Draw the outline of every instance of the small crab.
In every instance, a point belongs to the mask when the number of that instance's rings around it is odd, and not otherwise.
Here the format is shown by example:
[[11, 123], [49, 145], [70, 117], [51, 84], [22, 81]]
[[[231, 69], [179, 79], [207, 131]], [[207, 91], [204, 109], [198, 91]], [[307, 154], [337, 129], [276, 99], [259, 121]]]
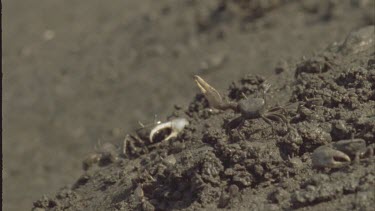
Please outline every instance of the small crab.
[[119, 152], [116, 146], [110, 143], [105, 143], [102, 145], [99, 143], [100, 148], [94, 147], [96, 148], [95, 152], [90, 154], [83, 160], [82, 165], [83, 170], [87, 170], [92, 166], [95, 164], [99, 164], [100, 166], [116, 162], [118, 159]]
[[127, 134], [124, 140], [123, 145], [123, 156], [134, 155], [138, 155], [148, 153], [149, 149], [155, 147], [168, 140], [177, 136], [189, 123], [185, 118], [177, 118], [163, 123], [159, 122], [151, 126], [146, 126], [142, 125], [142, 128], [136, 130], [136, 134], [134, 135]]
[[124, 139], [122, 149], [122, 153], [125, 157], [134, 156], [139, 156], [137, 155], [148, 153], [148, 147], [151, 143], [149, 139], [149, 135], [152, 129], [156, 125], [162, 124], [160, 123], [162, 122], [154, 120], [155, 121], [151, 124], [144, 125], [143, 123], [139, 122], [138, 122], [141, 127], [137, 129], [136, 129], [134, 134], [127, 134]]
[[162, 140], [162, 142], [178, 136], [177, 135], [184, 129], [184, 127], [188, 125], [190, 123], [184, 118], [177, 118], [170, 121], [163, 123], [160, 124], [154, 127], [151, 131], [149, 137], [150, 142], [152, 143], [154, 142], [154, 138], [156, 135], [157, 134], [164, 130], [170, 130], [170, 131], [169, 135]]
[[357, 138], [357, 139], [352, 138], [347, 140], [341, 140], [328, 145], [324, 145], [317, 148], [311, 155], [313, 167], [318, 168], [339, 168], [344, 166], [350, 163], [354, 158], [354, 162], [359, 162], [361, 158], [365, 157], [369, 157], [373, 156], [374, 152], [374, 145], [366, 146], [366, 142], [362, 139]]
[[281, 112], [286, 110], [283, 107], [279, 106], [274, 107], [266, 110], [266, 93], [271, 86], [268, 84], [263, 84], [263, 98], [249, 98], [245, 97], [245, 99], [239, 101], [238, 103], [234, 102], [227, 102], [223, 100], [219, 92], [200, 77], [196, 75], [194, 77], [197, 84], [201, 91], [207, 99], [210, 106], [215, 109], [224, 110], [230, 109], [241, 114], [242, 115], [229, 122], [229, 126], [232, 130], [232, 128], [238, 127], [243, 124], [245, 120], [261, 118], [267, 123], [273, 127], [271, 120], [282, 122], [288, 125], [288, 122], [286, 118]]

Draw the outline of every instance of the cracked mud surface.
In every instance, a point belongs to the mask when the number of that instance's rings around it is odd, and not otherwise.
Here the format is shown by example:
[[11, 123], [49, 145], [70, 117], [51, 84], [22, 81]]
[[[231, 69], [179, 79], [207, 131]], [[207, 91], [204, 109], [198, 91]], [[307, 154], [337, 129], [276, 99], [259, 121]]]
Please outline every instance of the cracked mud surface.
[[[38, 8], [15, 1], [4, 3], [4, 49], [3, 53], [4, 85], [4, 171], [4, 209], [9, 210], [83, 210], [256, 210], [368, 210], [375, 205], [374, 182], [374, 157], [366, 158], [338, 169], [316, 169], [312, 167], [310, 155], [317, 147], [353, 137], [364, 139], [368, 146], [375, 143], [375, 55], [374, 26], [363, 27], [375, 23], [372, 11], [374, 1], [318, 1], [267, 1], [266, 5], [257, 1], [235, 1], [228, 3], [216, 0], [202, 2], [196, 1], [129, 1], [126, 5], [118, 2], [110, 5], [95, 0], [91, 7], [84, 1], [74, 4], [70, 11], [56, 8], [72, 7], [63, 3], [40, 0], [44, 13], [40, 13]], [[227, 125], [241, 114], [230, 111], [211, 111], [203, 95], [199, 94], [192, 78], [194, 74], [200, 75], [221, 92], [226, 100], [233, 101], [261, 96], [262, 83], [266, 81], [272, 85], [267, 96], [268, 107], [289, 104], [283, 114], [290, 123], [287, 129], [283, 123], [272, 121], [272, 127], [261, 119], [246, 120], [241, 127], [228, 129]], [[153, 121], [155, 113], [159, 121], [184, 116], [190, 123], [178, 137], [152, 148], [123, 156], [121, 146], [126, 134], [133, 134], [138, 121], [148, 124]], [[101, 139], [102, 154], [89, 154]], [[86, 155], [85, 164], [86, 172], [80, 167]], [[48, 13], [57, 13], [52, 19]]]

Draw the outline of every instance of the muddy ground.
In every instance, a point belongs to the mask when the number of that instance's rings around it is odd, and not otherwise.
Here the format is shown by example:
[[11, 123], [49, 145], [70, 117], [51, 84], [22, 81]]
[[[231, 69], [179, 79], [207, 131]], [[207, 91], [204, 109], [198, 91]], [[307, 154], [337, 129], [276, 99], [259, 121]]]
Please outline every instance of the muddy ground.
[[[187, 209], [214, 210], [218, 208], [238, 210], [304, 209], [367, 210], [374, 206], [374, 164], [371, 158], [333, 170], [312, 168], [310, 155], [316, 147], [344, 139], [363, 138], [368, 146], [374, 143], [375, 62], [374, 29], [364, 27], [375, 23], [374, 1], [282, 1], [269, 1], [261, 5], [254, 1], [232, 1], [225, 3], [219, 0], [201, 1], [160, 1], [144, 0], [103, 2], [98, 0], [84, 1], [61, 1], [39, 0], [31, 2], [3, 1], [3, 159], [3, 209], [8, 210], [76, 210]], [[227, 125], [241, 114], [231, 111], [212, 112], [193, 80], [196, 73], [220, 91], [227, 100], [237, 102], [245, 97], [259, 97], [264, 80], [271, 84], [267, 99], [270, 107], [294, 102], [283, 114], [290, 123], [289, 127], [274, 120], [271, 127], [261, 119], [246, 120], [243, 126], [228, 129]], [[136, 144], [136, 148], [126, 148], [126, 157], [122, 152], [121, 146], [125, 137], [139, 127], [138, 121], [147, 125], [176, 117], [186, 117], [190, 124], [178, 136], [151, 149]], [[84, 171], [81, 162], [94, 151], [94, 146], [103, 147], [108, 142], [119, 147]], [[160, 134], [157, 140], [161, 140], [165, 134]], [[356, 31], [347, 38], [350, 31]]]

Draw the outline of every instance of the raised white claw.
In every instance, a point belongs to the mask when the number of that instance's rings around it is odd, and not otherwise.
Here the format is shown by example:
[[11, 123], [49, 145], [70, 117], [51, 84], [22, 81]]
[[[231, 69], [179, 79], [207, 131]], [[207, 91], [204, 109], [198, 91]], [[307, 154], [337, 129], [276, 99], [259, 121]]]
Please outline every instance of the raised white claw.
[[184, 118], [179, 118], [171, 120], [170, 121], [159, 124], [152, 129], [150, 133], [149, 138], [150, 142], [153, 143], [153, 139], [156, 134], [163, 130], [170, 128], [171, 132], [168, 136], [163, 139], [162, 141], [166, 141], [174, 137], [178, 137], [177, 136], [184, 128], [184, 127], [188, 125], [190, 123]]
[[217, 109], [221, 109], [223, 106], [224, 105], [223, 100], [219, 92], [198, 75], [195, 75], [194, 78], [195, 81], [200, 90], [204, 95], [208, 102], [211, 107]]

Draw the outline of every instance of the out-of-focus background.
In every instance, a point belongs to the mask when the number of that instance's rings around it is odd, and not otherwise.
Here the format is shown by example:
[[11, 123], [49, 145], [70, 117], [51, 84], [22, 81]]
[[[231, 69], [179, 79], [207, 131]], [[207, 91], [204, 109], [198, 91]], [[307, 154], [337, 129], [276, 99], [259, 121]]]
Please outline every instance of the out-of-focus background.
[[334, 41], [343, 40], [349, 31], [374, 22], [374, 1], [359, 0], [331, 1], [294, 1], [290, 0], [268, 1], [264, 4], [249, 0], [235, 0], [231, 1], [211, 0], [204, 1], [186, 0], [177, 1], [169, 0], [115, 0], [111, 1], [93, 0], [35, 0], [31, 1], [3, 0], [3, 7], [3, 166], [3, 210], [29, 210], [33, 202], [44, 194], [52, 194], [61, 188], [72, 184], [82, 172], [81, 161], [99, 141], [119, 143], [126, 134], [138, 126], [138, 121], [145, 123], [154, 121], [155, 114], [159, 120], [164, 120], [176, 104], [185, 108], [198, 91], [191, 78], [195, 74], [202, 75], [220, 90], [228, 87], [231, 82], [249, 73], [268, 75], [280, 66], [286, 66], [292, 61], [319, 51]]

